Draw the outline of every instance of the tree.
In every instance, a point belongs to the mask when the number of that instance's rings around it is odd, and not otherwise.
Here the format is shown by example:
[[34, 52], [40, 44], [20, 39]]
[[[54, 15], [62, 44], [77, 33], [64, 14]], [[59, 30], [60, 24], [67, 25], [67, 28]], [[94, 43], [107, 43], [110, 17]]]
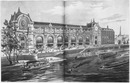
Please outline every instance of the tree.
[[[5, 27], [2, 28], [2, 37], [1, 41], [3, 41], [1, 43], [2, 51], [6, 56], [6, 57], [10, 64], [13, 64], [13, 57], [12, 59], [11, 55], [15, 56], [16, 60], [18, 57], [17, 51], [21, 48], [21, 47], [17, 38], [16, 33], [16, 27], [14, 27], [12, 22], [8, 22], [6, 19], [4, 23]], [[18, 63], [18, 60], [17, 61]]]

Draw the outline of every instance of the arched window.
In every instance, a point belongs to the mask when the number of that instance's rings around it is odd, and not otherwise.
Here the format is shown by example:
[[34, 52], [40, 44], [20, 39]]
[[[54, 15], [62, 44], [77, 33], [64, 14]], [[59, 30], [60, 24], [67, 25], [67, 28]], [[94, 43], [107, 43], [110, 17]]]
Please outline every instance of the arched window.
[[97, 39], [97, 36], [95, 36], [95, 39]]
[[95, 40], [95, 44], [97, 44], [97, 40]]
[[63, 44], [63, 40], [62, 36], [59, 36], [57, 39], [57, 45], [58, 47], [62, 45]]
[[43, 45], [43, 37], [40, 36], [36, 38], [36, 48], [41, 48]]
[[88, 36], [85, 41], [85, 44], [88, 45], [89, 45], [90, 42]]
[[121, 40], [118, 40], [118, 44], [121, 44]]
[[81, 37], [79, 37], [79, 45], [82, 45], [83, 43], [83, 38]]
[[52, 47], [54, 43], [54, 38], [51, 36], [49, 36], [47, 42], [48, 43], [48, 47]]
[[76, 37], [71, 37], [71, 45], [76, 45]]
[[20, 44], [21, 42], [21, 47], [23, 50], [26, 46], [26, 39], [25, 35], [19, 34]]

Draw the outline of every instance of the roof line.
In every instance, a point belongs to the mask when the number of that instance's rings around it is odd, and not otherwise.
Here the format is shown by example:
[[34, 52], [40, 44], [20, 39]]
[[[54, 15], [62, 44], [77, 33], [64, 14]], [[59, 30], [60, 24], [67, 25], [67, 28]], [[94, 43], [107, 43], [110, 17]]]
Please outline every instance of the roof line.
[[48, 22], [44, 22], [32, 21], [35, 23], [45, 24], [43, 23], [47, 24], [51, 24], [50, 23], [53, 25], [54, 24], [62, 25], [73, 26], [79, 26], [80, 28], [80, 26], [84, 27], [86, 25], [80, 25], [70, 24], [58, 23]]

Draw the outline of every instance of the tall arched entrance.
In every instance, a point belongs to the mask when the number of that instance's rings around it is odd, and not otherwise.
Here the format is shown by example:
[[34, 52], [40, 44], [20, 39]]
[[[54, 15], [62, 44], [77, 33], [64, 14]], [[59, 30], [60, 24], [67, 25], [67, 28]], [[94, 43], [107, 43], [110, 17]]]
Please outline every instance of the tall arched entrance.
[[76, 37], [72, 36], [74, 37], [71, 37], [71, 45], [76, 45]]
[[54, 40], [53, 36], [49, 36], [47, 40], [47, 45], [48, 47], [52, 47], [54, 44]]
[[88, 45], [90, 44], [90, 41], [88, 36], [85, 40], [85, 44]]
[[36, 39], [36, 48], [38, 49], [42, 47], [43, 45], [43, 37], [42, 36], [38, 36]]
[[81, 45], [83, 44], [83, 38], [81, 37], [79, 37], [79, 41], [78, 44]]
[[63, 45], [63, 37], [62, 36], [58, 36], [57, 39], [57, 47], [59, 47]]

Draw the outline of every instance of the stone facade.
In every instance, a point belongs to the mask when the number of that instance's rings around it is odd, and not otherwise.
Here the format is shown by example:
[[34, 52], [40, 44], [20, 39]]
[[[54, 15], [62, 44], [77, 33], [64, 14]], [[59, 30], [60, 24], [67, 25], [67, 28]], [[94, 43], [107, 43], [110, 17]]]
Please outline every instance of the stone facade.
[[25, 14], [20, 11], [20, 9], [18, 9], [18, 12], [13, 14], [11, 17], [10, 22], [12, 22], [17, 29], [17, 35], [23, 48], [28, 49], [36, 49], [44, 51], [53, 50], [65, 49], [76, 48], [74, 47], [79, 48], [86, 47], [91, 45], [95, 45], [96, 46], [101, 45], [101, 32], [102, 28], [99, 25], [99, 24], [94, 21], [94, 20], [89, 23], [86, 24], [88, 25], [78, 25], [64, 24], [56, 23], [42, 22], [38, 22], [32, 21], [29, 15], [30, 14]]

